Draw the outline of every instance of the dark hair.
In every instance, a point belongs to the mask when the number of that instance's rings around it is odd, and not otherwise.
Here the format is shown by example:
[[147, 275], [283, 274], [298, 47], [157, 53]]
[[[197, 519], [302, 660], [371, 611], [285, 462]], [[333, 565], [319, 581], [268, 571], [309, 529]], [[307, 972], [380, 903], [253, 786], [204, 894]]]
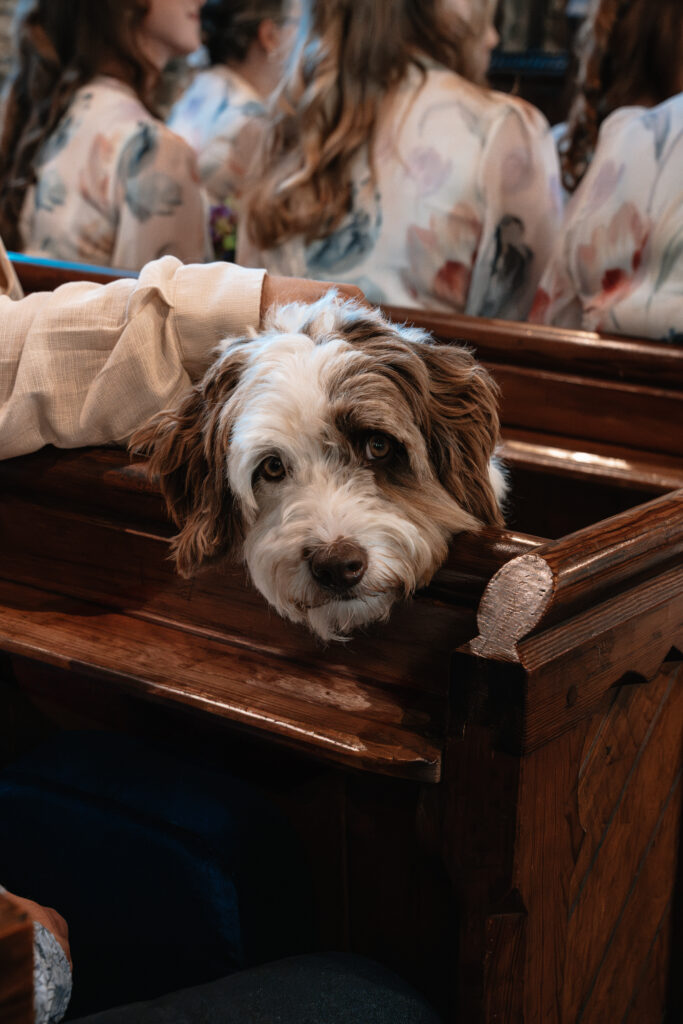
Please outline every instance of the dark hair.
[[201, 11], [201, 20], [204, 43], [209, 54], [211, 64], [239, 64], [245, 59], [250, 45], [257, 37], [259, 26], [266, 19], [281, 20], [283, 15], [283, 0], [207, 0]]
[[261, 174], [251, 182], [245, 198], [246, 222], [250, 238], [265, 250], [299, 235], [310, 241], [331, 232], [349, 209], [351, 201], [351, 162], [362, 146], [372, 142], [378, 113], [384, 98], [415, 66], [425, 74], [425, 62], [432, 59], [474, 81], [478, 76], [471, 58], [471, 41], [477, 37], [477, 28], [456, 17], [443, 18], [439, 0], [302, 0], [302, 18], [289, 67], [253, 166], [261, 168]]
[[143, 0], [34, 0], [16, 26], [15, 61], [6, 95], [0, 139], [0, 234], [9, 248], [22, 248], [19, 221], [26, 192], [35, 181], [35, 160], [43, 144], [56, 128], [77, 91], [104, 69], [130, 84], [145, 105], [151, 108], [148, 96], [152, 67], [136, 49], [135, 35], [147, 12], [148, 4]]
[[681, 64], [683, 60], [683, 0], [594, 0], [577, 40], [578, 75], [575, 96], [570, 111], [567, 130], [561, 156], [563, 183], [568, 190], [574, 191], [587, 169], [595, 148], [601, 124], [607, 116], [619, 107], [631, 105], [657, 105], [680, 91]]

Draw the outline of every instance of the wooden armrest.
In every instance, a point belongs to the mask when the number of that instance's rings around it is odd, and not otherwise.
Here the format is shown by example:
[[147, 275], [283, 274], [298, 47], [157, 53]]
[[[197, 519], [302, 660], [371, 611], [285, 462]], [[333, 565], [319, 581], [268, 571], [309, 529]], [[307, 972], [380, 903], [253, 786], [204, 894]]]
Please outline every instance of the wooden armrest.
[[637, 585], [656, 572], [664, 575], [667, 569], [680, 570], [683, 553], [683, 490], [678, 490], [540, 547], [505, 564], [490, 581], [481, 600], [477, 616], [480, 635], [471, 645], [472, 651], [519, 660], [518, 644], [529, 635], [601, 602], [618, 591]]

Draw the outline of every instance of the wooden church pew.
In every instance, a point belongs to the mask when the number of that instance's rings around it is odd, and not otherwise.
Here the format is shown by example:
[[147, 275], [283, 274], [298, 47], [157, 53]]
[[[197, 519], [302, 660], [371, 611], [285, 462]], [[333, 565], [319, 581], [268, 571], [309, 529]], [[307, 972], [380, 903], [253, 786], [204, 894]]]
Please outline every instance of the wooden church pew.
[[[296, 822], [310, 852], [321, 908], [321, 945], [366, 952], [401, 970], [457, 1021], [660, 1021], [665, 1004], [680, 820], [683, 610], [682, 493], [665, 494], [680, 472], [675, 452], [664, 459], [650, 430], [639, 447], [627, 437], [623, 471], [661, 455], [668, 476], [628, 480], [600, 469], [605, 502], [591, 505], [593, 464], [586, 460], [558, 470], [558, 455], [518, 476], [516, 529], [456, 538], [447, 563], [426, 592], [346, 645], [323, 648], [306, 633], [276, 618], [236, 571], [211, 571], [189, 584], [176, 578], [167, 557], [170, 530], [153, 485], [120, 451], [44, 452], [0, 464], [0, 644], [16, 680], [3, 693], [9, 706], [25, 692], [61, 726], [86, 719], [123, 728], [163, 727], [185, 745], [215, 749], [265, 780]], [[627, 344], [628, 388], [619, 390], [619, 370], [585, 350], [589, 381], [607, 381], [629, 416], [635, 390], [656, 385]], [[541, 379], [562, 391], [574, 368], [570, 337], [561, 370], [538, 340]], [[567, 494], [588, 492], [582, 508], [567, 507]], [[505, 367], [504, 352], [516, 343], [508, 337], [493, 354]], [[535, 419], [527, 429], [535, 445], [544, 424]], [[549, 529], [536, 537], [539, 517]]]
[[[388, 962], [419, 984], [455, 1020], [621, 1020], [646, 984], [663, 1010], [680, 813], [683, 601], [683, 492], [675, 492], [556, 541], [498, 530], [455, 539], [446, 567], [413, 603], [397, 608], [388, 624], [371, 627], [348, 644], [323, 647], [304, 631], [276, 618], [237, 570], [211, 571], [188, 583], [177, 578], [168, 559], [169, 527], [154, 488], [121, 451], [97, 449], [66, 453], [47, 450], [0, 466], [0, 644], [25, 691], [67, 725], [70, 711], [109, 723], [113, 695], [126, 701], [131, 726], [144, 705], [194, 714], [178, 730], [183, 744], [210, 726], [214, 743], [246, 764], [275, 765], [265, 776], [287, 806], [309, 848], [324, 915], [324, 945], [351, 948]], [[284, 795], [282, 779], [299, 764], [291, 790]]]
[[5, 1024], [33, 1024], [33, 928], [27, 914], [21, 910], [4, 895], [0, 892], [0, 1020]]

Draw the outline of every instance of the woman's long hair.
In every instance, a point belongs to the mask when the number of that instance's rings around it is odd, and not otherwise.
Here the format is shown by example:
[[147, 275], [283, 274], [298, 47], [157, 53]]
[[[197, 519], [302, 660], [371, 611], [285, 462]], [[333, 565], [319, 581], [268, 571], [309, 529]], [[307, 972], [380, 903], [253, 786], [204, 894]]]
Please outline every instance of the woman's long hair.
[[600, 127], [605, 118], [619, 107], [631, 105], [657, 105], [681, 90], [681, 65], [683, 61], [683, 0], [593, 0], [593, 4], [579, 33], [577, 44], [578, 70], [575, 96], [570, 111], [567, 130], [561, 154], [562, 174], [565, 187], [571, 192], [576, 188], [587, 169], [595, 149]]
[[15, 48], [15, 64], [6, 93], [0, 137], [0, 234], [8, 248], [22, 248], [19, 221], [26, 192], [36, 179], [35, 162], [41, 147], [59, 123], [77, 90], [103, 70], [129, 83], [148, 107], [148, 90], [153, 69], [135, 47], [135, 34], [148, 10], [146, 0], [35, 0], [17, 21]]
[[402, 81], [412, 64], [421, 69], [426, 56], [471, 79], [477, 77], [468, 59], [468, 43], [478, 37], [478, 26], [469, 25], [450, 14], [447, 21], [438, 13], [442, 0], [304, 0], [301, 22], [287, 74], [275, 100], [254, 166], [262, 170], [245, 191], [246, 226], [252, 240], [264, 250], [293, 237], [302, 236], [308, 241], [327, 235], [343, 218], [351, 203], [351, 164], [359, 149], [373, 140], [379, 107], [386, 95]]

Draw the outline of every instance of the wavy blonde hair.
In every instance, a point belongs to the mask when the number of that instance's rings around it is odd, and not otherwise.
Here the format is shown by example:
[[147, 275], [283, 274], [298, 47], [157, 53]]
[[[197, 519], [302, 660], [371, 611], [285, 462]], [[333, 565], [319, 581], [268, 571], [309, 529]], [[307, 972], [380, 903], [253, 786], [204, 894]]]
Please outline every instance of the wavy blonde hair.
[[429, 57], [472, 81], [479, 79], [467, 47], [485, 30], [489, 3], [473, 1], [474, 18], [467, 22], [450, 12], [447, 19], [442, 12], [443, 0], [303, 0], [301, 21], [286, 76], [273, 104], [254, 166], [263, 170], [253, 176], [244, 196], [246, 228], [253, 242], [267, 250], [293, 237], [303, 236], [307, 242], [327, 235], [339, 224], [351, 204], [351, 163], [362, 147], [373, 142], [379, 107], [387, 94], [399, 85], [413, 65], [424, 71]]

